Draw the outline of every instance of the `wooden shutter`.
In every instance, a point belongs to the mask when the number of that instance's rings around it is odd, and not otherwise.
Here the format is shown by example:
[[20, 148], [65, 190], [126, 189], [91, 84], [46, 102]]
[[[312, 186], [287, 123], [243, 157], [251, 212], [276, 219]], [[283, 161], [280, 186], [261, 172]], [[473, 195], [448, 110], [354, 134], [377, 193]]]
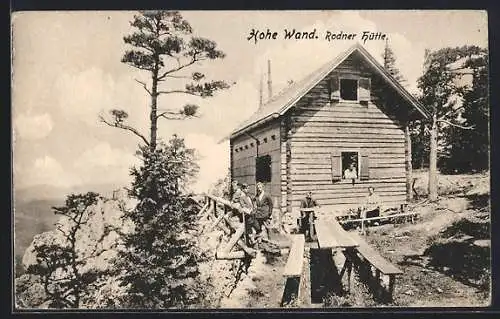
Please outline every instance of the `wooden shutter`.
[[330, 101], [335, 101], [335, 102], [340, 100], [340, 85], [339, 78], [336, 76], [334, 76], [330, 78]]
[[360, 173], [360, 179], [363, 180], [368, 180], [370, 177], [369, 171], [370, 173], [369, 155], [367, 154], [361, 154]]
[[341, 160], [341, 156], [340, 152], [336, 151], [331, 154], [331, 165], [332, 177], [332, 181], [340, 181], [342, 176]]
[[371, 99], [370, 95], [371, 89], [371, 83], [370, 78], [360, 78], [358, 82], [358, 91], [359, 101], [363, 103], [368, 103]]

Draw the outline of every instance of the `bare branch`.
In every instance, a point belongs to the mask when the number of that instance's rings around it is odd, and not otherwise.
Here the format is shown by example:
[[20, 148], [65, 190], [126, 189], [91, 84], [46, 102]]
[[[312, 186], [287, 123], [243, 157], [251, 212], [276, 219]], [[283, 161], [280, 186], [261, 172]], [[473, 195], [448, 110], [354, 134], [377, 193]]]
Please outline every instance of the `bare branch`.
[[[158, 78], [158, 80], [162, 80], [163, 79], [168, 75], [170, 74], [178, 71], [192, 65], [197, 62], [202, 60], [197, 58], [197, 53], [196, 53], [194, 54], [193, 55], [191, 61], [185, 64], [180, 65], [176, 68], [171, 69], [166, 71], [161, 75]], [[179, 60], [177, 57], [177, 61], [179, 64]]]
[[187, 118], [188, 117], [181, 114], [178, 114], [177, 117], [170, 117], [163, 113], [157, 116], [157, 118], [158, 118], [162, 117], [169, 120], [182, 120]]
[[184, 90], [172, 90], [168, 91], [159, 91], [156, 93], [161, 94], [177, 94], [175, 93], [182, 94], [187, 94], [195, 96], [200, 96], [200, 95], [193, 92], [188, 91]]
[[137, 82], [142, 85], [145, 91], [150, 95], [152, 95], [151, 91], [148, 89], [146, 83], [143, 82], [136, 79], [133, 79]]
[[123, 124], [118, 122], [112, 123], [111, 123], [105, 120], [103, 116], [99, 116], [100, 121], [108, 125], [108, 126], [115, 127], [130, 131], [131, 132], [143, 140], [146, 145], [149, 146], [149, 143], [147, 139], [140, 133], [134, 128]]
[[178, 112], [172, 111], [165, 111], [163, 112], [159, 114], [158, 114], [156, 118], [162, 117], [166, 117], [167, 114], [172, 115], [182, 115]]
[[178, 75], [166, 75], [166, 77], [170, 78], [185, 79], [192, 79], [192, 77], [190, 76], [180, 75], [176, 76]]
[[452, 123], [448, 121], [443, 119], [440, 119], [436, 121], [439, 122], [447, 124], [451, 126], [458, 127], [458, 128], [470, 130], [475, 128], [475, 126], [474, 125], [470, 126], [463, 126], [458, 124]]

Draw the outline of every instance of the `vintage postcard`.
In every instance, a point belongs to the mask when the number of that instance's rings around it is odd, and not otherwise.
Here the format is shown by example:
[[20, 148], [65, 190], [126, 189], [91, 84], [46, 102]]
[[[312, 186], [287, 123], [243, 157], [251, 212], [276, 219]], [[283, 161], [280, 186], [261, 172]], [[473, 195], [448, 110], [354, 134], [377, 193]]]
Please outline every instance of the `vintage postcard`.
[[348, 11], [155, 11], [70, 11], [16, 12], [12, 14], [13, 231], [14, 311], [93, 309], [119, 310], [292, 308], [329, 309], [388, 307], [485, 307], [491, 304], [490, 179], [488, 12], [465, 10]]

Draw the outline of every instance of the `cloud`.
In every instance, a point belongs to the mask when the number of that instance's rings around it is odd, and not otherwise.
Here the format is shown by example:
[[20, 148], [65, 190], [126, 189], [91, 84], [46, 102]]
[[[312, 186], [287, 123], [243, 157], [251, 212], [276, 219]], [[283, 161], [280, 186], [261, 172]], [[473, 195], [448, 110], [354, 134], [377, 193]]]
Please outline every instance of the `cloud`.
[[137, 162], [137, 158], [131, 154], [123, 150], [112, 148], [109, 143], [102, 142], [97, 144], [91, 148], [86, 150], [77, 160], [74, 165], [79, 168], [86, 167], [109, 167], [129, 167]]
[[81, 179], [66, 171], [61, 164], [54, 158], [48, 155], [36, 158], [32, 163], [34, 164], [28, 168], [17, 165], [14, 174], [14, 181], [17, 186], [50, 185], [65, 187], [77, 185], [81, 184]]
[[60, 109], [67, 118], [73, 120], [80, 120], [92, 126], [102, 125], [98, 121], [98, 115], [105, 113], [109, 110], [115, 108], [122, 109], [130, 113], [129, 122], [134, 125], [146, 123], [140, 117], [135, 115], [134, 111], [142, 115], [149, 104], [145, 93], [133, 79], [136, 74], [132, 69], [125, 77], [114, 76], [101, 70], [100, 68], [93, 67], [77, 73], [65, 73], [60, 75], [55, 86], [59, 96], [58, 105]]
[[197, 181], [191, 188], [196, 192], [204, 192], [208, 191], [209, 187], [219, 179], [224, 177], [227, 174], [229, 166], [229, 148], [228, 143], [217, 144], [217, 142], [213, 137], [203, 134], [186, 134], [185, 139], [186, 145], [191, 148], [195, 148], [199, 159], [197, 162], [200, 168]]
[[105, 142], [101, 142], [84, 151], [73, 164], [73, 168], [78, 172], [84, 182], [89, 184], [112, 183], [122, 186], [131, 182], [129, 171], [132, 166], [139, 164], [139, 159], [134, 156], [131, 152], [122, 149], [110, 147], [112, 146]]
[[32, 140], [37, 139], [41, 139], [47, 136], [52, 131], [53, 127], [53, 123], [52, 119], [50, 115], [46, 113], [39, 115], [20, 114], [16, 117], [15, 121], [15, 134], [21, 138], [23, 138]]

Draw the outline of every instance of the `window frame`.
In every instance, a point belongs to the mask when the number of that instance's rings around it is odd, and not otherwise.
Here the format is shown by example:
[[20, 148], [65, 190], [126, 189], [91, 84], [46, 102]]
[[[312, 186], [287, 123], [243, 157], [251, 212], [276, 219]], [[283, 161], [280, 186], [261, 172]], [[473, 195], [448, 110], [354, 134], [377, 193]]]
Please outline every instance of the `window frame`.
[[[339, 102], [348, 103], [358, 103], [358, 105], [360, 101], [359, 96], [359, 83], [360, 77], [354, 76], [349, 76], [343, 75], [338, 77], [339, 81]], [[342, 82], [343, 80], [347, 80], [356, 81], [356, 100], [347, 100], [342, 98]]]
[[[272, 181], [272, 156], [268, 154], [264, 154], [264, 155], [257, 156], [255, 159], [255, 178], [256, 182], [269, 183], [273, 182]], [[263, 158], [269, 158], [269, 174], [264, 175], [267, 176], [265, 177], [269, 176], [269, 180], [265, 179], [259, 178], [262, 174], [258, 174], [259, 170], [257, 169], [261, 166], [258, 166], [258, 160]]]
[[344, 153], [357, 153], [357, 164], [358, 162], [357, 169], [357, 176], [356, 181], [360, 181], [361, 179], [361, 150], [359, 149], [341, 149], [339, 150], [340, 156], [340, 167], [341, 177], [340, 181], [343, 182], [349, 182], [353, 179], [347, 179], [343, 177], [344, 173], [344, 171], [342, 168], [343, 164], [342, 155]]

